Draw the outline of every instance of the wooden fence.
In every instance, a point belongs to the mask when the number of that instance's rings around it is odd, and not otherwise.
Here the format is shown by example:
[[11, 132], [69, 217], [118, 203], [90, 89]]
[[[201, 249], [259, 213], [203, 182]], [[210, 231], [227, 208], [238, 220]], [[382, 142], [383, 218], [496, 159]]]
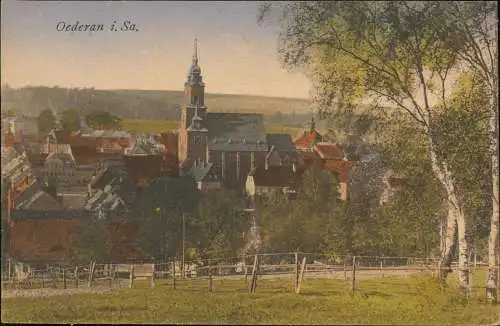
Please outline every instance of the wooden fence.
[[[359, 279], [378, 278], [382, 283], [385, 277], [407, 277], [416, 274], [436, 275], [439, 266], [437, 259], [429, 258], [353, 256], [347, 257], [327, 257], [323, 255], [294, 252], [296, 253], [259, 254], [251, 256], [224, 258], [201, 261], [189, 261], [182, 265], [181, 260], [138, 262], [127, 264], [101, 264], [92, 262], [84, 266], [57, 264], [47, 264], [45, 268], [37, 269], [10, 267], [8, 274], [2, 273], [2, 290], [48, 288], [64, 289], [84, 287], [133, 288], [136, 281], [146, 280], [153, 289], [158, 281], [169, 281], [175, 290], [181, 284], [189, 284], [190, 280], [206, 280], [208, 291], [213, 291], [214, 279], [231, 280], [244, 279], [248, 286], [248, 292], [258, 292], [258, 283], [274, 278], [290, 278], [292, 282], [292, 291], [298, 294], [301, 290], [303, 280], [319, 278], [337, 278], [348, 282], [350, 293], [357, 292]], [[469, 269], [473, 272], [482, 267], [477, 264]], [[457, 268], [452, 264], [452, 270]]]

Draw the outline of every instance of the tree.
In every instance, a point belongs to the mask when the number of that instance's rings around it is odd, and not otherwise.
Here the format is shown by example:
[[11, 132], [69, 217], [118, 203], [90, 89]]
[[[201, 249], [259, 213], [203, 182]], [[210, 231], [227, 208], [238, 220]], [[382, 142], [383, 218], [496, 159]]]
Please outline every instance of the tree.
[[[444, 46], [437, 36], [438, 31], [428, 18], [437, 16], [441, 9], [438, 2], [355, 2], [333, 1], [329, 2], [309, 2], [291, 3], [284, 5], [283, 16], [284, 27], [280, 51], [285, 67], [304, 67], [312, 79], [318, 92], [316, 96], [323, 110], [353, 110], [359, 99], [372, 99], [373, 109], [383, 110], [389, 114], [399, 110], [406, 114], [406, 118], [416, 124], [427, 139], [427, 152], [433, 172], [445, 192], [448, 212], [445, 249], [440, 260], [444, 263], [451, 254], [451, 247], [456, 226], [459, 234], [459, 277], [462, 288], [468, 288], [469, 280], [467, 261], [466, 218], [449, 163], [435, 148], [440, 135], [435, 131], [432, 119], [436, 110], [433, 93], [441, 94], [438, 100], [446, 100], [446, 86], [452, 70], [457, 67], [456, 53]], [[391, 110], [379, 104], [393, 104]], [[441, 279], [445, 278], [448, 273], [441, 273]], [[264, 17], [268, 7], [263, 10]]]
[[54, 126], [56, 119], [51, 109], [45, 109], [38, 115], [36, 119], [37, 121], [37, 126], [39, 131], [43, 133], [49, 132]]
[[194, 180], [190, 177], [187, 176], [183, 177], [159, 177], [152, 180], [149, 185], [140, 196], [134, 206], [133, 216], [135, 221], [139, 226], [136, 239], [138, 247], [153, 257], [162, 258], [175, 255], [180, 250], [182, 239], [182, 224], [183, 214], [193, 214], [197, 205], [198, 199], [198, 194]]
[[112, 115], [105, 111], [96, 111], [91, 113], [86, 117], [86, 121], [89, 126], [94, 129], [117, 130], [121, 129], [122, 123], [121, 118]]
[[186, 224], [189, 240], [191, 247], [196, 248], [200, 259], [204, 259], [220, 257], [234, 257], [240, 254], [240, 250], [244, 248], [245, 244], [245, 238], [243, 234], [249, 231], [250, 225], [250, 220], [248, 214], [242, 210], [241, 199], [236, 191], [221, 189], [202, 194], [202, 196], [196, 213], [190, 216], [189, 220]]
[[112, 246], [108, 225], [106, 220], [96, 218], [92, 218], [84, 221], [80, 226], [76, 228], [72, 235], [72, 247], [74, 251], [74, 257], [77, 262], [89, 262], [87, 261], [109, 262]]
[[80, 127], [79, 122], [79, 115], [78, 111], [73, 109], [69, 109], [61, 112], [61, 120], [63, 129], [69, 131], [75, 131], [79, 130]]
[[489, 267], [487, 277], [487, 299], [492, 302], [497, 300], [497, 291], [500, 281], [497, 277], [498, 273], [499, 237], [500, 211], [499, 196], [499, 149], [498, 140], [499, 136], [498, 125], [498, 11], [497, 3], [493, 1], [479, 1], [475, 2], [449, 2], [441, 4], [443, 9], [434, 21], [440, 40], [446, 48], [456, 53], [458, 59], [480, 76], [487, 91], [486, 97], [488, 101], [486, 106], [488, 113], [489, 151], [491, 159], [491, 172], [492, 204], [490, 230], [490, 235], [488, 245], [488, 255]]
[[280, 194], [261, 202], [258, 208], [260, 213], [260, 219], [265, 246], [271, 250], [283, 251], [298, 250], [309, 252], [318, 252], [325, 249], [331, 251], [338, 250], [334, 244], [330, 246], [325, 243], [332, 244], [339, 239], [334, 232], [328, 232], [340, 229], [338, 224], [334, 227], [328, 228], [324, 225], [329, 225], [336, 221], [342, 221], [343, 214], [341, 210], [342, 206], [337, 189], [338, 181], [332, 173], [322, 170], [319, 166], [313, 165], [304, 173], [301, 187], [295, 199], [289, 199], [285, 194]]

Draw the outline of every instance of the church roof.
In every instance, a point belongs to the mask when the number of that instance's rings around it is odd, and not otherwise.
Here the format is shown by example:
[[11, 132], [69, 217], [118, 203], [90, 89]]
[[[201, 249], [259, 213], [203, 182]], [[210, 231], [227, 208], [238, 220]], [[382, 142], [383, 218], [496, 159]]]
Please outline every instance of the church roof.
[[274, 133], [272, 134], [267, 134], [267, 142], [269, 146], [274, 146], [276, 150], [283, 152], [295, 152], [296, 148], [294, 143], [291, 138], [289, 134], [282, 134]]
[[263, 116], [259, 114], [225, 113], [212, 113], [208, 112], [206, 118], [205, 125], [209, 132], [208, 139], [208, 145], [210, 150], [221, 151], [268, 151], [267, 139], [264, 127]]

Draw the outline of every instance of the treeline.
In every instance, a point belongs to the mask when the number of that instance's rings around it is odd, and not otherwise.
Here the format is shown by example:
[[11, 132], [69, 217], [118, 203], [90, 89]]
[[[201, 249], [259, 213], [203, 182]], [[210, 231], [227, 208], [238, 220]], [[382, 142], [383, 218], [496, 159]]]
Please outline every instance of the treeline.
[[85, 115], [81, 116], [79, 111], [72, 109], [61, 111], [57, 117], [51, 109], [44, 109], [36, 118], [38, 130], [39, 132], [46, 133], [55, 128], [61, 128], [68, 131], [75, 131], [80, 129], [82, 123], [81, 119], [85, 119], [86, 125], [95, 130], [120, 130], [122, 126], [122, 120], [120, 117], [114, 116], [105, 111], [94, 111]]
[[[88, 114], [94, 111], [105, 111], [112, 115], [130, 119], [158, 119], [179, 120], [181, 106], [185, 105], [184, 93], [180, 91], [126, 90], [98, 90], [91, 88], [36, 87], [11, 88], [7, 85], [2, 85], [2, 108], [10, 109], [19, 114], [24, 114], [35, 116], [47, 108], [59, 112], [70, 109], [74, 109], [83, 114]], [[212, 112], [252, 112], [265, 113], [265, 122], [295, 126], [304, 125], [310, 118], [307, 100], [238, 95], [206, 94], [206, 104]]]

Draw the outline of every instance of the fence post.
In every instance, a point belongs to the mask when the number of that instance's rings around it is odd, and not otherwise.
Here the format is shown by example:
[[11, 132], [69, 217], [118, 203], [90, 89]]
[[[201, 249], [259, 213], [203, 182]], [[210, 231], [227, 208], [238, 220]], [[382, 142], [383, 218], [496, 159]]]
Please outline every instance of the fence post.
[[152, 264], [152, 268], [151, 283], [151, 288], [154, 288], [155, 286], [155, 264]]
[[252, 273], [252, 277], [250, 291], [251, 293], [255, 292], [257, 284], [257, 278], [258, 260], [258, 255], [255, 255], [253, 268]]
[[129, 278], [129, 288], [132, 288], [133, 287], [134, 271], [134, 266], [133, 263], [130, 269]]
[[383, 260], [381, 260], [380, 263], [380, 268], [381, 276], [384, 277], [383, 264]]
[[355, 283], [356, 265], [356, 256], [353, 256], [352, 263], [352, 273], [351, 290], [352, 294], [356, 293], [355, 292]]
[[175, 267], [175, 259], [174, 257], [172, 264], [172, 271], [173, 285], [173, 289], [176, 289], [176, 282]]
[[58, 276], [57, 271], [56, 271], [52, 273], [52, 285], [54, 289], [57, 288], [57, 282]]
[[63, 284], [63, 289], [66, 289], [66, 279], [65, 270], [66, 269], [62, 268], [62, 272]]
[[78, 288], [79, 277], [78, 276], [78, 266], [76, 266], [75, 269], [75, 288]]
[[213, 288], [212, 271], [211, 264], [209, 261], [208, 266], [208, 290], [209, 292], [213, 292]]
[[296, 290], [296, 293], [299, 294], [300, 292], [301, 285], [304, 275], [306, 264], [306, 257], [304, 257], [302, 263], [301, 269], [300, 271], [300, 275], [298, 279]]
[[298, 286], [299, 272], [299, 268], [298, 252], [295, 252], [295, 275], [293, 285], [294, 283], [294, 290], [296, 291]]
[[8, 278], [9, 284], [10, 284], [12, 272], [12, 264], [11, 262], [12, 260], [9, 256], [8, 263]]
[[247, 281], [248, 273], [248, 267], [246, 263], [246, 255], [243, 261], [244, 263], [244, 271], [245, 281], [247, 284], [248, 280]]
[[108, 266], [108, 275], [109, 281], [108, 279], [109, 287], [110, 288], [112, 288], [113, 280], [113, 266], [114, 265], [110, 264]]
[[344, 257], [344, 267], [343, 265], [344, 273], [344, 280], [345, 280], [349, 279], [347, 277], [347, 267], [346, 260]]
[[89, 289], [92, 285], [93, 279], [95, 267], [95, 261], [91, 261], [89, 268], [89, 272], [88, 285]]

